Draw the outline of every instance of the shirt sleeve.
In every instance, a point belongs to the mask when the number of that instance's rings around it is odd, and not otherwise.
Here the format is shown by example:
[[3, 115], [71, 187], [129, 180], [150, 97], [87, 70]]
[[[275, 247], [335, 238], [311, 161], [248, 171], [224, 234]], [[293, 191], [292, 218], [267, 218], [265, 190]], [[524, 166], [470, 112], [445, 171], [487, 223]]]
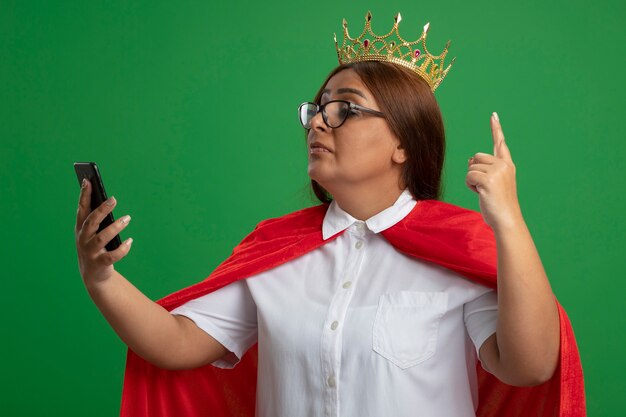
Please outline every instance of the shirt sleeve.
[[226, 356], [212, 363], [215, 367], [224, 368], [232, 368], [237, 364], [248, 349], [257, 342], [257, 308], [249, 289], [245, 280], [239, 280], [213, 292], [189, 301], [171, 311], [171, 314], [182, 315], [192, 320], [200, 328], [214, 338], [230, 351]]
[[479, 353], [480, 348], [487, 338], [496, 332], [498, 313], [497, 294], [495, 290], [491, 290], [464, 304], [464, 319], [466, 328], [471, 339], [475, 347], [478, 359], [480, 358]]

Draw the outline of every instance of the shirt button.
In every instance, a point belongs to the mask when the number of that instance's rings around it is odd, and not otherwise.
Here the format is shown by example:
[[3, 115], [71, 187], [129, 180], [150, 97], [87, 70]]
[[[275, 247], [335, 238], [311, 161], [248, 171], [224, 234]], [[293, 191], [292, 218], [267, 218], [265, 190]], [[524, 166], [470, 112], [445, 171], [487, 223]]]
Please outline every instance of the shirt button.
[[329, 387], [334, 388], [336, 386], [336, 382], [334, 376], [330, 375], [332, 376], [329, 376], [327, 382]]
[[358, 223], [356, 227], [358, 231], [364, 231], [365, 229], [365, 224], [363, 223]]
[[350, 282], [352, 281], [347, 281], [343, 284], [343, 288], [346, 289], [350, 287], [352, 283]]
[[362, 241], [358, 241], [357, 243], [356, 241], [355, 247], [357, 250], [362, 248], [364, 244]]
[[338, 321], [334, 321], [331, 325], [330, 327], [332, 330], [336, 330], [339, 324]]

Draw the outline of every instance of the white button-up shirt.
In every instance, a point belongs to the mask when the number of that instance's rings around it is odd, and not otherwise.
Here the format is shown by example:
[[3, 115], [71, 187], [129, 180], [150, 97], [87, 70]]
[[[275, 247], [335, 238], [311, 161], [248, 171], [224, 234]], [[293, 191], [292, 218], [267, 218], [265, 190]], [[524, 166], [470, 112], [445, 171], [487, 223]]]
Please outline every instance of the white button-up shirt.
[[259, 417], [323, 416], [327, 417], [404, 416], [474, 416], [477, 403], [476, 361], [479, 347], [497, 328], [497, 298], [493, 290], [472, 282], [445, 268], [404, 255], [391, 246], [379, 233], [395, 224], [407, 215], [417, 202], [406, 189], [392, 206], [363, 222], [355, 219], [333, 202], [326, 213], [322, 230], [324, 240], [346, 229], [338, 238], [300, 257], [266, 272], [234, 283], [184, 304], [171, 312], [187, 316], [226, 347], [231, 353], [213, 364], [219, 367], [233, 367], [247, 350], [258, 341], [259, 359], [256, 410]]

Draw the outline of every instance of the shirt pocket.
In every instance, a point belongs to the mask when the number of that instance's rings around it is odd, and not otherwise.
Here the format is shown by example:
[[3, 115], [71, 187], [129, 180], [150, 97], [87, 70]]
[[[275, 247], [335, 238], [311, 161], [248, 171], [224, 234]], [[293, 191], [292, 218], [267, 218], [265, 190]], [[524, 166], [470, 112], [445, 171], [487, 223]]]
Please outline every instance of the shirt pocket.
[[427, 360], [435, 354], [436, 350], [439, 325], [442, 317], [446, 311], [448, 302], [448, 294], [444, 292], [421, 292], [404, 291], [393, 293], [384, 294], [380, 297], [373, 329], [373, 350], [402, 369], [406, 369]]

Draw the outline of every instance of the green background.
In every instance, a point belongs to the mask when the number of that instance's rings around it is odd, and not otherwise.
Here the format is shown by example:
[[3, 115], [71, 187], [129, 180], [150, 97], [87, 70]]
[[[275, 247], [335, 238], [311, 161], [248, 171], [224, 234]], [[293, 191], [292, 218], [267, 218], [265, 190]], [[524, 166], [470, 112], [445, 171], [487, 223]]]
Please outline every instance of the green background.
[[477, 151], [491, 152], [490, 113], [498, 111], [517, 168], [520, 201], [556, 293], [574, 324], [585, 373], [589, 416], [623, 416], [625, 317], [622, 307], [624, 298], [624, 113], [624, 1], [537, 1], [351, 2], [274, 2], [68, 1], [52, 2], [0, 0], [0, 160], [2, 236], [2, 319], [0, 413], [5, 416], [110, 416], [118, 413], [126, 349], [100, 315], [84, 289], [77, 267], [73, 229], [79, 189], [72, 167], [73, 161], [97, 161], [109, 194], [117, 196], [116, 218], [129, 213], [133, 219], [121, 238], [135, 238], [131, 252], [116, 268], [154, 300], [206, 277], [258, 221], [314, 204], [308, 189], [302, 130], [295, 116], [298, 103], [310, 99], [336, 61], [332, 33], [341, 31], [341, 18], [346, 17], [354, 35], [361, 33], [365, 12], [371, 8], [376, 33], [390, 30], [395, 12], [402, 11], [401, 34], [414, 40], [430, 20], [429, 49], [437, 54], [451, 38], [450, 56], [458, 59], [436, 94], [444, 115], [448, 142], [444, 200], [478, 210], [477, 197], [463, 185], [467, 158]]

